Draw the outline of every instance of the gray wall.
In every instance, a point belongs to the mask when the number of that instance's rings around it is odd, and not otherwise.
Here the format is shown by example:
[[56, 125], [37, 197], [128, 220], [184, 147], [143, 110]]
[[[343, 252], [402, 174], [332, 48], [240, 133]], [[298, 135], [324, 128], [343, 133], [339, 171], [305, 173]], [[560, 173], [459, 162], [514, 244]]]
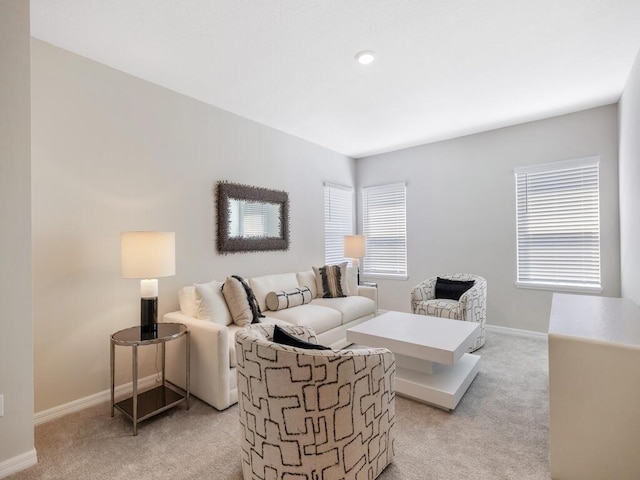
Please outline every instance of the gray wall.
[[0, 394], [4, 394], [4, 416], [0, 417], [0, 474], [11, 471], [9, 464], [15, 464], [16, 458], [23, 455], [30, 456], [35, 460], [33, 428], [33, 383], [31, 233], [30, 164], [30, 104], [29, 2], [18, 0], [0, 0], [0, 252], [2, 252], [0, 274], [0, 304], [2, 308], [2, 332], [0, 336]]
[[595, 155], [600, 155], [601, 221], [601, 255], [603, 295], [618, 296], [620, 292], [620, 267], [619, 258], [617, 105], [612, 105], [576, 113], [356, 160], [358, 188], [374, 185], [407, 181], [408, 266], [409, 280], [378, 280], [381, 309], [408, 311], [411, 287], [428, 277], [447, 272], [468, 272], [484, 276], [488, 282], [488, 305], [487, 324], [544, 332], [547, 328], [551, 296], [549, 291], [516, 288], [514, 284], [516, 271], [514, 167], [546, 163]]
[[[204, 104], [33, 39], [32, 44], [33, 246], [34, 280], [35, 412], [41, 411], [106, 390], [109, 386], [109, 334], [139, 322], [139, 281], [119, 278], [119, 233], [124, 230], [167, 230], [176, 232], [177, 276], [159, 279], [160, 314], [177, 309], [177, 290], [184, 285], [224, 278], [232, 273], [246, 276], [311, 269], [312, 265], [323, 264], [323, 181], [355, 186], [355, 160]], [[291, 205], [291, 250], [283, 252], [219, 255], [214, 250], [213, 185], [219, 179], [288, 191]], [[121, 355], [119, 382], [131, 381], [126, 349]]]
[[640, 305], [640, 152], [640, 53], [632, 69], [619, 104], [620, 152], [619, 167], [621, 257], [621, 271], [622, 297], [629, 298]]

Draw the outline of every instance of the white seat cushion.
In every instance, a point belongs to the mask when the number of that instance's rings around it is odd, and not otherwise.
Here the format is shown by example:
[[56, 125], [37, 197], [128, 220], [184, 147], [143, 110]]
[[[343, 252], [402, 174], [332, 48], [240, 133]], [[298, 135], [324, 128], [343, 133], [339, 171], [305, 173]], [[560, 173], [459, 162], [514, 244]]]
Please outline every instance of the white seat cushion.
[[322, 306], [334, 309], [340, 312], [342, 319], [342, 324], [347, 323], [364, 316], [370, 315], [375, 313], [375, 302], [369, 298], [357, 296], [348, 296], [350, 297], [325, 299], [319, 298], [312, 300], [311, 305], [315, 305]]
[[461, 318], [460, 305], [457, 300], [445, 299], [434, 299], [421, 302], [416, 313], [420, 313], [425, 315], [460, 320]]
[[275, 318], [270, 317], [272, 312], [269, 311], [265, 313], [270, 316], [267, 316], [266, 316], [260, 319], [260, 323], [276, 325], [283, 326], [288, 326], [292, 325], [289, 322]]
[[340, 326], [342, 321], [342, 315], [340, 311], [311, 303], [273, 312], [272, 310], [268, 312], [269, 317], [279, 319], [294, 325], [301, 326], [305, 326], [311, 329], [317, 334], [319, 334], [336, 327]]

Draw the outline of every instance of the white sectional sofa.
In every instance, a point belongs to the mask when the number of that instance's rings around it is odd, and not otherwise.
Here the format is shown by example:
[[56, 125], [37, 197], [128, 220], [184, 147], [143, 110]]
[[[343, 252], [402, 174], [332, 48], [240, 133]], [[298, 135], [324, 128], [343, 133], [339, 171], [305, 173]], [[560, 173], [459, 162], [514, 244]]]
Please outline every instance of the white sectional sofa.
[[[375, 287], [357, 286], [355, 269], [347, 268], [348, 296], [340, 298], [317, 298], [316, 278], [313, 270], [303, 272], [278, 274], [255, 277], [248, 280], [264, 317], [260, 320], [265, 323], [304, 326], [315, 331], [319, 343], [337, 349], [347, 346], [346, 330], [375, 316], [377, 311], [377, 291]], [[179, 293], [180, 311], [164, 314], [162, 321], [182, 323], [189, 327], [191, 340], [190, 381], [191, 393], [221, 411], [237, 402], [235, 334], [241, 327], [234, 324], [219, 289], [223, 282], [211, 282], [216, 292], [212, 312], [206, 320], [198, 306], [195, 286], [183, 287]], [[269, 292], [287, 291], [304, 287], [310, 288], [313, 300], [309, 303], [276, 311], [267, 310], [266, 297]], [[168, 379], [181, 387], [185, 388], [184, 342], [170, 342], [167, 346], [166, 370]]]

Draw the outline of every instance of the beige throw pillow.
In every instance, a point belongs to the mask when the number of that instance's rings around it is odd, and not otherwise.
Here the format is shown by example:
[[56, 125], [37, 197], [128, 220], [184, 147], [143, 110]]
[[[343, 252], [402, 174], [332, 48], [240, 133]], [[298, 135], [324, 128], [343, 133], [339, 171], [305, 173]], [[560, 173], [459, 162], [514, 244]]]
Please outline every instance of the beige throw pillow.
[[222, 292], [232, 317], [235, 324], [242, 327], [246, 326], [252, 323], [259, 323], [259, 318], [263, 316], [251, 289], [245, 280], [236, 276], [231, 276], [226, 279], [222, 288]]
[[322, 267], [313, 267], [314, 272], [316, 279], [316, 283], [318, 294], [318, 298], [331, 298], [344, 297], [348, 295], [347, 276], [346, 272], [347, 266], [347, 262], [334, 265], [326, 265]]

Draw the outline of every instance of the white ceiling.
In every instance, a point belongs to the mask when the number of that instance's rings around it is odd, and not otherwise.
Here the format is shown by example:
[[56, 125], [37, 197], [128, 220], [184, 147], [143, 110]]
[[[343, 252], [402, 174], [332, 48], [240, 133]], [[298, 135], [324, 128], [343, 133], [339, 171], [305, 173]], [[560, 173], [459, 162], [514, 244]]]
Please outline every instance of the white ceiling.
[[[355, 158], [617, 102], [640, 46], [640, 0], [85, 0], [31, 0], [31, 36], [149, 81]], [[365, 67], [355, 63], [354, 55], [365, 48], [377, 52], [377, 61]]]

